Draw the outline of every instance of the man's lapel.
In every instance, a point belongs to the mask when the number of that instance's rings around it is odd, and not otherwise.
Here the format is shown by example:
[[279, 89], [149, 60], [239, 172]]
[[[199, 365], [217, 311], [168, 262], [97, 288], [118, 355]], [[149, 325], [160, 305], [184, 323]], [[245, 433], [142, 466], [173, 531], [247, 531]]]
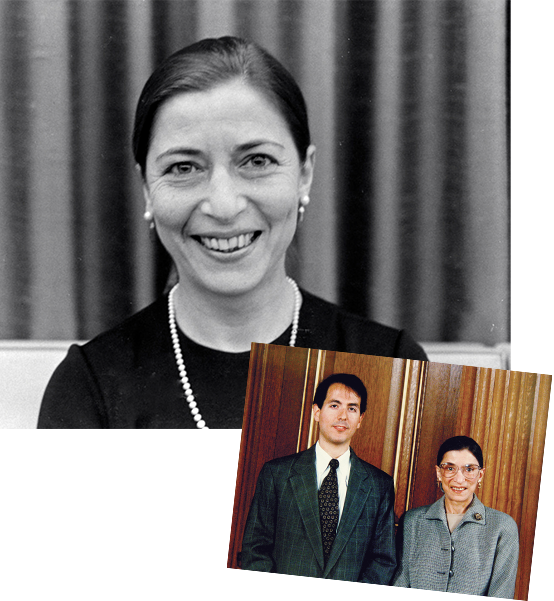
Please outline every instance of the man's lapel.
[[332, 547], [328, 562], [325, 568], [324, 576], [325, 578], [337, 561], [349, 539], [363, 509], [372, 486], [372, 481], [358, 458], [350, 448], [351, 456], [351, 466], [346, 497], [336, 537]]
[[302, 520], [315, 556], [322, 570], [324, 566], [323, 550], [322, 543], [318, 502], [317, 493], [317, 483], [315, 463], [315, 446], [312, 446], [299, 456], [292, 469], [292, 473], [289, 479], [297, 505]]

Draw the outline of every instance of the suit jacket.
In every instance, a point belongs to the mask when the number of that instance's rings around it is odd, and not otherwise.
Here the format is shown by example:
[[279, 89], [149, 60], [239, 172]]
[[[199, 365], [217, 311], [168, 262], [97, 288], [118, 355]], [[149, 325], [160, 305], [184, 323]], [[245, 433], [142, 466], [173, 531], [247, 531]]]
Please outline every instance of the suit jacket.
[[361, 460], [351, 451], [351, 466], [346, 497], [336, 536], [328, 562], [324, 565], [315, 462], [315, 445], [304, 452], [270, 461], [261, 470], [246, 525], [242, 545], [242, 569], [380, 584], [389, 584], [395, 570], [394, 521], [394, 488], [392, 478], [377, 468]]
[[397, 571], [393, 585], [398, 586], [513, 599], [517, 572], [519, 547], [517, 524], [508, 514], [486, 507], [474, 494], [473, 500], [457, 527], [450, 533], [447, 521], [443, 497], [433, 504], [410, 510], [403, 517], [399, 526], [397, 546], [399, 554]]

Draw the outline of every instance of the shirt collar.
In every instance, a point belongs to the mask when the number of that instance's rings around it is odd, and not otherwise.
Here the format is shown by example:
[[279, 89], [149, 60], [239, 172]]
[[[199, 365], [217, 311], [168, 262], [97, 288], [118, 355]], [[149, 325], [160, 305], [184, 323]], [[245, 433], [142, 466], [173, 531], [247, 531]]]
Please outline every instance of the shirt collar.
[[[486, 508], [476, 495], [474, 494], [471, 502], [463, 516], [462, 521], [465, 522], [472, 521], [485, 526]], [[446, 523], [446, 512], [444, 502], [445, 497], [443, 496], [429, 507], [425, 516], [428, 519], [439, 519]]]
[[[316, 459], [316, 471], [319, 476], [327, 469], [332, 458], [320, 445], [318, 440], [315, 447]], [[349, 472], [350, 462], [350, 446], [338, 459], [339, 463], [338, 471]]]

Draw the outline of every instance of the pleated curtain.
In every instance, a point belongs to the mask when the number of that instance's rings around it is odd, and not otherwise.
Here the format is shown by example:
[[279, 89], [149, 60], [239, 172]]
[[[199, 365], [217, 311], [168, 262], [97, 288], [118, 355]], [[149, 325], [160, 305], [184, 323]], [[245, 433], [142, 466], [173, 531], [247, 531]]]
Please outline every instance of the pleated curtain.
[[304, 288], [355, 312], [409, 331], [420, 341], [471, 341], [492, 344], [509, 340], [509, 255], [508, 142], [509, 6], [499, 0], [0, 0], [0, 338], [88, 339], [151, 302], [164, 288], [171, 264], [143, 221], [142, 185], [133, 165], [130, 142], [133, 114], [140, 90], [153, 68], [170, 53], [201, 38], [232, 34], [253, 39], [279, 58], [296, 77], [306, 97], [317, 156], [312, 201], [297, 236], [289, 269]]

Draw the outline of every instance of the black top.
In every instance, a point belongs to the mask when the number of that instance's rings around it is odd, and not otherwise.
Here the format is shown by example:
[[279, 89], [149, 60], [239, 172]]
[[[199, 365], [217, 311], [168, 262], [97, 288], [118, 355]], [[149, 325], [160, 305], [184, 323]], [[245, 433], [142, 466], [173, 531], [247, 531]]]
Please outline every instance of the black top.
[[[166, 295], [115, 328], [98, 336], [83, 346], [72, 345], [66, 357], [55, 371], [48, 385], [43, 399], [38, 422], [38, 428], [196, 428], [184, 398], [171, 343], [167, 313]], [[302, 290], [303, 300], [299, 318], [299, 329], [296, 346], [300, 347], [422, 360], [428, 360], [423, 349], [406, 333], [345, 312], [333, 305]], [[250, 352], [231, 353], [219, 351], [197, 344], [179, 332], [180, 342], [189, 379], [203, 418], [210, 428], [241, 428], [245, 398]], [[287, 346], [290, 338], [290, 327], [272, 343]]]

